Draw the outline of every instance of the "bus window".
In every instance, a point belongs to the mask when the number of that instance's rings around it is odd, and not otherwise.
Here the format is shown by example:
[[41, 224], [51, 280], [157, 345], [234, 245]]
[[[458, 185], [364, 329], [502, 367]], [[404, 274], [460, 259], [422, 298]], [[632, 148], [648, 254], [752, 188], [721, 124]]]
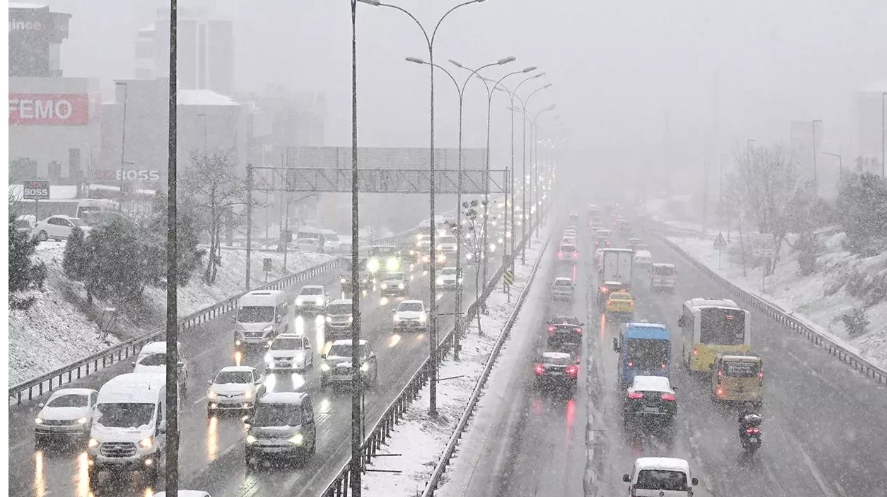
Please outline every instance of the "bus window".
[[742, 345], [745, 340], [745, 313], [739, 310], [724, 309], [718, 308], [707, 308], [702, 310], [701, 314], [700, 333], [700, 342], [704, 344], [715, 345]]
[[626, 366], [638, 370], [649, 371], [663, 369], [663, 364], [666, 369], [669, 364], [670, 342], [666, 340], [640, 339], [627, 339], [625, 344], [626, 358]]

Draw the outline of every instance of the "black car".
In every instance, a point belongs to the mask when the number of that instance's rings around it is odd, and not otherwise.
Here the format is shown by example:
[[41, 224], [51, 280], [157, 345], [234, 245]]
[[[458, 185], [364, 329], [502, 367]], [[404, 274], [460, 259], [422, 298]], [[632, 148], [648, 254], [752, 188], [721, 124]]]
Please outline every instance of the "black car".
[[634, 420], [658, 421], [667, 424], [672, 424], [677, 413], [677, 401], [674, 388], [670, 384], [669, 378], [662, 376], [650, 376], [636, 375], [632, 384], [625, 392], [623, 400], [623, 410], [624, 422], [627, 424]]
[[579, 369], [578, 361], [569, 353], [553, 351], [544, 351], [534, 365], [534, 371], [537, 386], [541, 387], [552, 386], [560, 386], [575, 389], [577, 384]]

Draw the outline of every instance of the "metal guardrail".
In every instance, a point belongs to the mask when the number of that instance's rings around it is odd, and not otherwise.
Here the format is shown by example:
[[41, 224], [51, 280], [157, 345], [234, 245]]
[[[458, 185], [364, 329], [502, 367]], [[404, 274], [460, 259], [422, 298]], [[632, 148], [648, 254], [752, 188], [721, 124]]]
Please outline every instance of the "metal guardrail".
[[436, 490], [445, 472], [470, 419], [473, 415], [477, 404], [501, 349], [513, 326], [523, 305], [544, 255], [545, 250], [550, 240], [550, 236], [544, 242], [538, 257], [532, 269], [525, 286], [518, 297], [516, 304], [490, 354], [485, 367], [478, 380], [466, 407], [448, 443], [423, 492], [421, 497], [433, 497]]
[[[661, 238], [660, 239], [713, 281], [728, 289], [732, 293], [739, 296], [739, 300], [748, 304], [767, 315], [776, 321], [806, 338], [815, 345], [821, 348], [866, 376], [877, 380], [879, 384], [887, 384], [887, 371], [850, 351], [827, 336], [812, 328], [797, 318], [788, 314], [777, 306], [762, 298], [748, 292], [733, 284], [693, 257], [667, 238], [666, 234], [682, 234], [682, 229], [675, 230], [669, 226], [665, 225], [660, 227], [649, 226], [650, 230]], [[832, 230], [836, 228], [832, 227], [827, 229]]]
[[[9, 388], [10, 405], [16, 405], [42, 395], [70, 382], [75, 381], [137, 354], [144, 345], [162, 338], [166, 332], [162, 331], [129, 340], [40, 376]], [[180, 332], [196, 327], [227, 313], [236, 308], [237, 302], [245, 292], [181, 318], [177, 324]], [[253, 289], [251, 291], [267, 289], [282, 289], [339, 267], [339, 260], [334, 260], [285, 277]]]
[[[394, 427], [403, 416], [409, 404], [418, 397], [419, 393], [428, 381], [432, 363], [429, 355], [400, 392], [384, 411], [380, 418], [369, 430], [361, 447], [361, 456], [367, 465], [378, 452], [385, 441], [389, 438]], [[324, 497], [347, 497], [350, 493], [351, 469], [351, 458], [347, 459], [340, 470], [321, 494]], [[469, 322], [476, 317], [478, 302], [483, 302], [498, 285], [499, 280], [510, 265], [504, 261], [486, 284], [482, 296], [467, 308], [465, 323]], [[451, 328], [441, 341], [437, 351], [437, 360], [441, 361], [452, 348], [456, 329]], [[516, 250], [521, 249], [526, 241], [525, 239], [515, 246]], [[528, 238], [532, 235], [529, 229]]]

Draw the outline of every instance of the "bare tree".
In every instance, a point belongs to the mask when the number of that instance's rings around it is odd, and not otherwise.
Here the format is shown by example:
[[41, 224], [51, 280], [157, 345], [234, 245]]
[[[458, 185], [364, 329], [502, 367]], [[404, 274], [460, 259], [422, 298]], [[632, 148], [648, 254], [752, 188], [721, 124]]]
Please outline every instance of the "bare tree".
[[[468, 256], [475, 266], [475, 299], [477, 323], [479, 334], [483, 335], [481, 323], [481, 315], [484, 310], [485, 302], [482, 302], [480, 293], [483, 289], [481, 278], [480, 266], [483, 262], [484, 252], [482, 243], [484, 226], [482, 211], [483, 201], [472, 200], [471, 202], [463, 202], [463, 221], [466, 225], [464, 230], [455, 223], [449, 223], [450, 230], [468, 252]], [[461, 273], [456, 278], [462, 278]]]
[[220, 255], [221, 239], [224, 229], [236, 221], [234, 213], [235, 207], [246, 205], [247, 194], [245, 180], [238, 175], [230, 152], [217, 151], [210, 154], [191, 152], [191, 165], [185, 171], [183, 184], [200, 215], [210, 242], [208, 262], [204, 274], [204, 281], [209, 285], [214, 284], [221, 259]]
[[780, 145], [770, 147], [760, 147], [753, 150], [742, 150], [734, 153], [738, 167], [737, 176], [731, 186], [738, 189], [740, 204], [747, 217], [754, 222], [760, 232], [772, 235], [774, 256], [767, 270], [771, 273], [778, 261], [780, 249], [797, 218], [792, 211], [791, 206], [798, 196], [800, 175], [798, 163], [786, 155], [784, 147]]

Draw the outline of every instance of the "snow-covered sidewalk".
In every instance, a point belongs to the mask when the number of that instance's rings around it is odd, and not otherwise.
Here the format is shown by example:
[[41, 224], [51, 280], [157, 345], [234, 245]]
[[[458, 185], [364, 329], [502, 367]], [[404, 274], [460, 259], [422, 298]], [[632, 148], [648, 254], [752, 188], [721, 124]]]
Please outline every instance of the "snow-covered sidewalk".
[[[526, 286], [535, 262], [541, 254], [548, 231], [544, 226], [540, 231], [540, 237], [527, 252], [527, 265], [515, 264], [515, 282], [511, 289], [511, 304], [500, 287], [488, 298], [488, 314], [481, 317], [481, 324], [484, 334], [478, 334], [477, 321], [473, 320], [462, 342], [459, 363], [449, 358], [440, 365], [437, 398], [438, 418], [428, 416], [429, 391], [427, 386], [407, 410], [401, 422], [394, 427], [393, 434], [384, 446], [383, 453], [402, 454], [398, 457], [378, 457], [369, 465], [368, 469], [401, 471], [402, 473], [368, 472], [363, 475], [363, 484], [366, 495], [383, 497], [396, 496], [416, 496], [423, 491], [442, 455], [489, 359], [490, 354], [517, 302], [518, 296]], [[505, 341], [497, 360], [501, 359], [512, 340], [520, 340], [524, 337], [511, 334]], [[493, 372], [503, 367], [501, 363], [496, 363]]]
[[721, 257], [719, 270], [719, 254], [713, 247], [712, 239], [705, 239], [685, 237], [667, 237], [671, 242], [727, 280], [746, 291], [772, 303], [848, 349], [883, 367], [887, 367], [887, 310], [887, 301], [883, 301], [865, 309], [870, 323], [868, 332], [855, 337], [849, 335], [841, 316], [855, 307], [863, 307], [861, 300], [848, 294], [846, 288], [852, 278], [858, 278], [860, 274], [878, 278], [887, 278], [887, 253], [867, 258], [856, 256], [843, 249], [840, 244], [845, 234], [839, 233], [824, 237], [826, 253], [818, 258], [815, 273], [808, 276], [801, 276], [796, 254], [786, 247], [782, 250], [781, 259], [774, 274], [762, 280], [762, 268], [750, 269], [744, 274], [739, 261], [731, 261], [728, 255], [730, 249], [725, 249]]

